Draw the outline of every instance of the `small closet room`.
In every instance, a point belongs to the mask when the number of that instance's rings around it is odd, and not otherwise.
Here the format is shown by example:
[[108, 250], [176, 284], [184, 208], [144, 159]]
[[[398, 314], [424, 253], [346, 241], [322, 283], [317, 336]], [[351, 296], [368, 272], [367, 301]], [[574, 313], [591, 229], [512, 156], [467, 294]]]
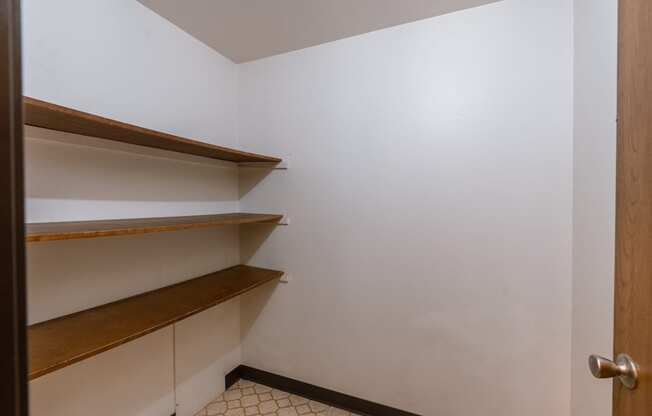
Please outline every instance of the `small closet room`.
[[645, 375], [652, 362], [652, 316], [643, 295], [651, 297], [646, 253], [652, 249], [652, 220], [651, 170], [641, 161], [649, 155], [652, 46], [652, 4], [641, 0], [0, 0], [3, 41], [3, 178], [3, 262], [3, 339], [3, 402], [17, 404], [7, 416], [640, 416], [652, 414], [652, 383]]

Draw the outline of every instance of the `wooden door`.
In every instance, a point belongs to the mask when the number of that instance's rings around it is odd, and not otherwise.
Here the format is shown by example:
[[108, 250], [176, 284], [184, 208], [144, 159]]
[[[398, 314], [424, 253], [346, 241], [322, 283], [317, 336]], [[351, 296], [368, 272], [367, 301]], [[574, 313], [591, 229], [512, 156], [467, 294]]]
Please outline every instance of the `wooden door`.
[[614, 356], [620, 353], [627, 353], [640, 367], [639, 386], [634, 390], [629, 390], [618, 380], [614, 380], [614, 404], [613, 415], [618, 416], [652, 416], [652, 0], [619, 0], [618, 143], [617, 147], [616, 246]]
[[24, 238], [23, 148], [20, 34], [20, 0], [0, 0], [0, 183], [0, 378], [0, 414], [11, 416], [26, 416], [28, 412], [27, 405], [26, 336]]

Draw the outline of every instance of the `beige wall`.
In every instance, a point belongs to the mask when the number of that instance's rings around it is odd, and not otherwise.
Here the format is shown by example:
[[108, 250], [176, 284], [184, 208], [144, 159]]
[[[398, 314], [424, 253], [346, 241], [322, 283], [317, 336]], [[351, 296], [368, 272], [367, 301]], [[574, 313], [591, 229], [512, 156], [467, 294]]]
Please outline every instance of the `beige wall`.
[[[290, 157], [290, 170], [263, 178], [254, 189], [244, 185], [242, 205], [246, 210], [278, 210], [291, 216], [291, 225], [266, 236], [242, 236], [243, 256], [253, 253], [253, 261], [288, 271], [293, 280], [272, 292], [243, 298], [243, 357], [247, 364], [424, 415], [562, 416], [570, 413], [572, 146], [572, 33], [570, 0], [509, 0], [240, 65], [240, 144]], [[248, 173], [241, 178], [241, 185], [255, 182]], [[258, 311], [256, 319], [248, 319], [247, 310]]]
[[574, 0], [575, 47], [574, 116], [574, 176], [573, 307], [572, 382], [572, 402], [573, 416], [611, 416], [612, 383], [608, 380], [596, 380], [589, 373], [587, 359], [591, 353], [612, 357], [613, 333], [613, 306], [615, 203], [616, 114], [617, 72], [617, 0]]

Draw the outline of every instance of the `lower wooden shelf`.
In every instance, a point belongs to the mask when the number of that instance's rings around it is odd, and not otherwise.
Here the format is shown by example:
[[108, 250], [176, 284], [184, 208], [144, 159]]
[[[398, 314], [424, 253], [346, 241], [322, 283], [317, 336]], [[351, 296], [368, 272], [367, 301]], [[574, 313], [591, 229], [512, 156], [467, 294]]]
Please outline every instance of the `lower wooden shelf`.
[[28, 331], [29, 380], [31, 380], [116, 347], [179, 321], [281, 277], [284, 272], [241, 265], [230, 268], [180, 283], [87, 310], [29, 326]]
[[127, 235], [151, 233], [155, 232], [176, 231], [189, 229], [215, 227], [229, 225], [261, 223], [276, 223], [282, 219], [282, 215], [272, 214], [228, 213], [222, 214], [172, 217], [139, 218], [135, 219], [105, 220], [69, 222], [32, 223], [26, 224], [26, 242], [32, 242], [62, 240]]

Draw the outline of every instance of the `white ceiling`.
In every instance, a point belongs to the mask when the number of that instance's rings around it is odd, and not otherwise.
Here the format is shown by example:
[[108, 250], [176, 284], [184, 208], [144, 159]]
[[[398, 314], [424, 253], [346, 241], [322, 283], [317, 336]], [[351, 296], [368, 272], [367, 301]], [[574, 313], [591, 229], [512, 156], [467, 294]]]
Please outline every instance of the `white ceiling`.
[[493, 0], [182, 0], [138, 0], [143, 4], [230, 59], [237, 63], [244, 62], [303, 48], [380, 29], [497, 1]]

